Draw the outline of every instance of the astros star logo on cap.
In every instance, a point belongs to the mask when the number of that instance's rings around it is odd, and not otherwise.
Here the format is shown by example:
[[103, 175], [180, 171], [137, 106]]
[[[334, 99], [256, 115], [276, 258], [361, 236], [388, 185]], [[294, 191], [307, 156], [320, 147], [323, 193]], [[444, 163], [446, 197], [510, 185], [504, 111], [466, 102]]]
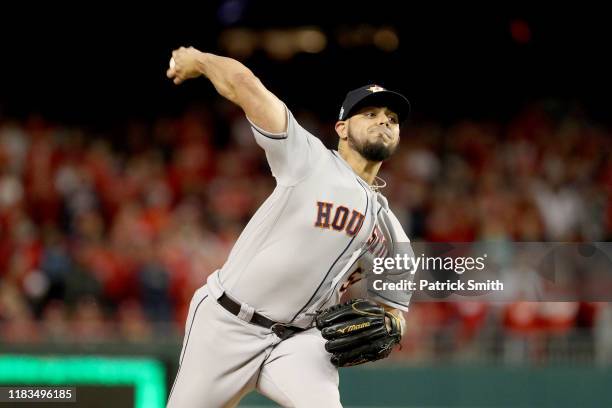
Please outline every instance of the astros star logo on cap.
[[384, 91], [385, 89], [377, 85], [374, 85], [369, 88], [366, 88], [370, 91], [374, 93], [377, 92]]

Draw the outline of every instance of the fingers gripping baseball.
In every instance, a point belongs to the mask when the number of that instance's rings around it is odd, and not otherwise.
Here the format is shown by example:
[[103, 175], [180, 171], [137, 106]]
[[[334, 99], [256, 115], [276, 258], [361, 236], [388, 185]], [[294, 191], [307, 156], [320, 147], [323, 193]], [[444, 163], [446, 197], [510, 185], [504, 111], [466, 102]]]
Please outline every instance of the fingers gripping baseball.
[[198, 77], [201, 73], [198, 67], [198, 57], [200, 56], [201, 52], [192, 47], [184, 48], [186, 47], [180, 47], [172, 52], [172, 54], [166, 74], [168, 78], [173, 80], [174, 84], [179, 84], [188, 79]]

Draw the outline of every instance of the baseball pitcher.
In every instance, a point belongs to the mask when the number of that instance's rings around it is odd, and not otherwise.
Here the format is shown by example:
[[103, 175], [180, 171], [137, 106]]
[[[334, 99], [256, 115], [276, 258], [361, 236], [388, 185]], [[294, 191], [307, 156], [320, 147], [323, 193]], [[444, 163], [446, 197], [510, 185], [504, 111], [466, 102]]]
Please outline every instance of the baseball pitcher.
[[358, 298], [338, 305], [344, 291], [371, 269], [374, 257], [394, 256], [409, 247], [407, 236], [379, 190], [381, 179], [376, 177], [382, 163], [394, 153], [400, 140], [400, 124], [408, 117], [410, 106], [406, 97], [376, 85], [368, 85], [347, 93], [334, 128], [338, 136], [338, 151], [326, 149], [319, 139], [301, 127], [285, 104], [269, 91], [249, 69], [236, 60], [199, 51], [193, 48], [179, 48], [173, 52], [167, 75], [176, 84], [202, 75], [209, 79], [220, 95], [239, 105], [251, 125], [256, 142], [264, 151], [277, 187], [254, 215], [241, 234], [224, 265], [209, 276], [206, 284], [196, 291], [190, 305], [178, 372], [168, 400], [168, 407], [233, 407], [249, 392], [256, 390], [285, 407], [341, 407], [338, 385], [338, 368], [385, 358], [399, 342], [404, 330], [403, 312], [407, 312], [411, 293], [400, 291], [382, 293], [368, 287]]

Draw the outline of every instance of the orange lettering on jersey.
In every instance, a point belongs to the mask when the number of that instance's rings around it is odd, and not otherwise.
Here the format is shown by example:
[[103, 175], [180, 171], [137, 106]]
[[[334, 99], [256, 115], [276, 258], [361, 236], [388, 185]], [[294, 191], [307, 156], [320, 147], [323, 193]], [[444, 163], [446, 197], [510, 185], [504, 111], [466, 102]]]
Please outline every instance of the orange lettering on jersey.
[[351, 216], [351, 218], [346, 228], [346, 232], [349, 236], [353, 236], [357, 233], [359, 232], [364, 221], [365, 217], [364, 215], [355, 210], [353, 210]]
[[315, 227], [330, 229], [330, 219], [333, 203], [322, 202], [318, 201], [317, 204], [318, 209], [317, 216], [315, 224]]
[[334, 219], [332, 223], [332, 226], [334, 230], [340, 231], [344, 229], [345, 227], [349, 212], [349, 209], [343, 206], [339, 206], [336, 210]]
[[377, 225], [373, 231], [367, 242], [368, 250], [371, 253], [376, 257], [385, 257], [388, 251], [386, 238]]
[[349, 236], [353, 236], [359, 232], [365, 219], [365, 215], [356, 210], [350, 210], [345, 206], [339, 206], [334, 209], [334, 204], [326, 202], [318, 201], [317, 204], [317, 214], [314, 226], [317, 227], [327, 229], [332, 229], [338, 231], [345, 231]]
[[339, 291], [340, 294], [344, 294], [349, 287], [363, 279], [362, 269], [361, 268], [357, 268], [349, 277], [346, 282], [345, 282], [340, 286]]

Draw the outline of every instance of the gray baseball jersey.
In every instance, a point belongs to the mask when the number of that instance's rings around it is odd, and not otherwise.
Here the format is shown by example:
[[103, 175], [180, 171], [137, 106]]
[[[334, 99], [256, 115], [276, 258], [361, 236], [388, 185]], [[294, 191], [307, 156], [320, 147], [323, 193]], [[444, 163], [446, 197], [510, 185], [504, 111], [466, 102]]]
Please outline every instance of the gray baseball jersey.
[[[287, 109], [288, 129], [283, 134], [271, 134], [252, 126], [256, 140], [264, 150], [278, 186], [252, 218], [234, 246], [225, 265], [210, 276], [206, 284], [196, 292], [190, 305], [177, 375], [168, 400], [168, 408], [197, 406], [234, 407], [247, 392], [256, 390], [283, 406], [341, 408], [338, 386], [338, 370], [331, 363], [319, 329], [310, 328], [282, 341], [273, 330], [249, 323], [255, 310], [273, 320], [306, 328], [311, 324], [313, 311], [337, 303], [343, 289], [356, 280], [358, 271], [371, 269], [374, 257], [402, 255], [399, 249], [410, 250], [410, 245], [396, 245], [408, 240], [397, 220], [389, 209], [385, 198], [371, 189], [336, 152], [326, 149], [320, 141], [301, 127]], [[380, 293], [372, 291], [366, 295], [375, 300], [406, 311], [411, 294], [407, 292]], [[217, 301], [224, 292], [242, 304], [238, 317], [227, 311]], [[409, 279], [409, 271], [387, 276], [386, 280]]]
[[[354, 281], [356, 272], [369, 270], [374, 256], [395, 256], [399, 249], [396, 243], [409, 241], [400, 224], [388, 206], [387, 200], [379, 193], [375, 192], [360, 178], [337, 152], [324, 147], [321, 141], [299, 125], [287, 108], [287, 132], [275, 134], [267, 132], [252, 124], [255, 139], [264, 150], [277, 185], [270, 197], [260, 207], [241, 234], [223, 267], [212, 274], [207, 281], [209, 291], [216, 299], [224, 292], [243, 304], [243, 313], [248, 314], [255, 310], [273, 320], [303, 327], [311, 324], [313, 311], [338, 302], [347, 280]], [[373, 290], [368, 291], [369, 298], [406, 312], [412, 293], [399, 291], [380, 293]], [[405, 276], [394, 276], [394, 279], [411, 279], [407, 270]]]

